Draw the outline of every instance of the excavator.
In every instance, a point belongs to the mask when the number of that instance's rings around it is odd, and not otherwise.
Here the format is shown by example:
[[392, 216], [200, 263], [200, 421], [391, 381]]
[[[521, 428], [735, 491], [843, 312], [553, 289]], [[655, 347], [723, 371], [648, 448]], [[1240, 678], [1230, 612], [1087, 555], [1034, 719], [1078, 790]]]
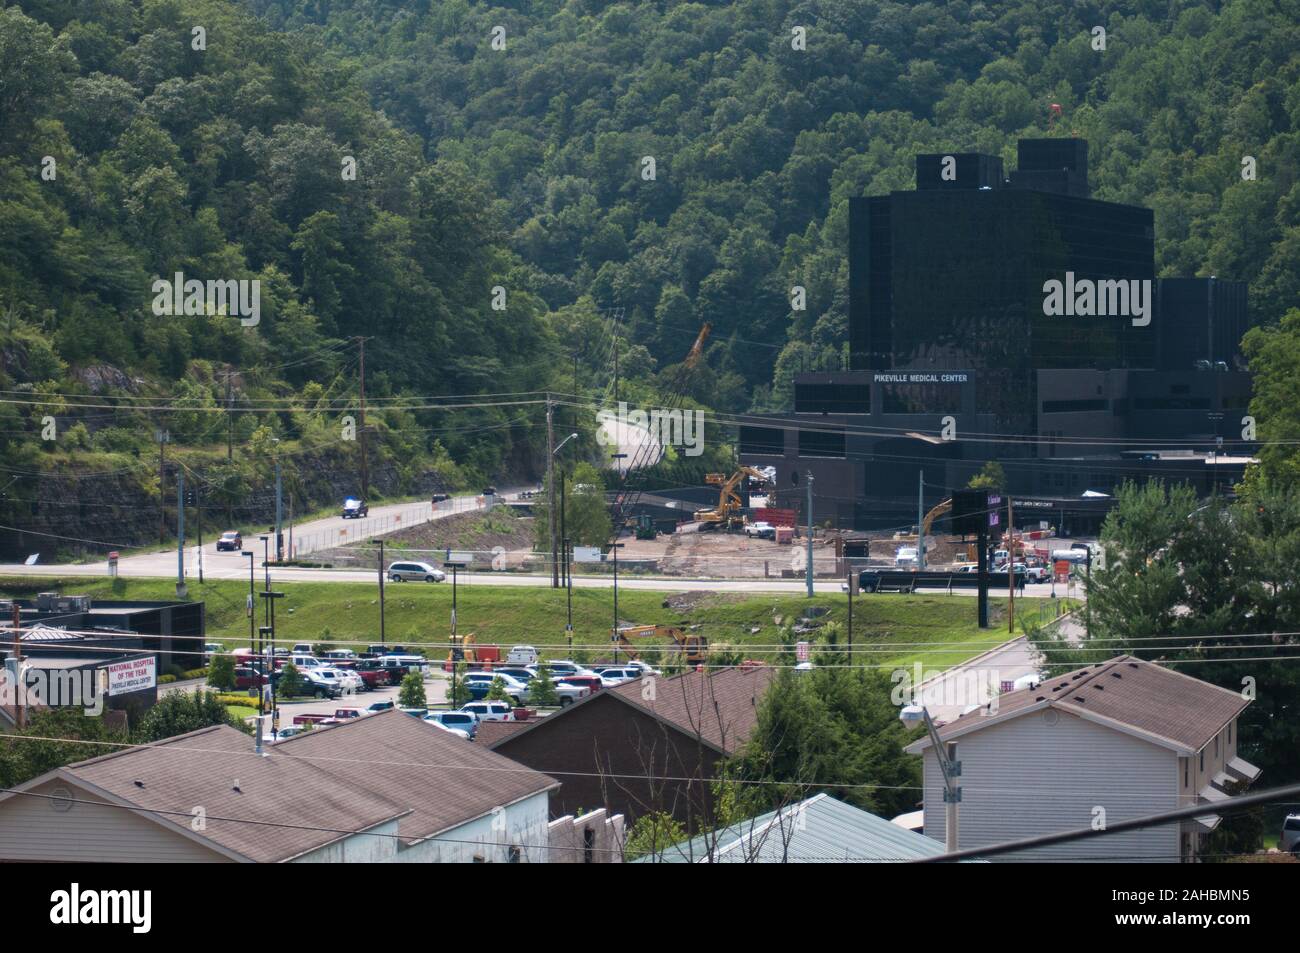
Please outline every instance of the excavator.
[[444, 671], [452, 671], [457, 662], [465, 661], [471, 665], [491, 668], [493, 664], [502, 662], [500, 647], [496, 645], [476, 645], [474, 633], [463, 635], [453, 635], [449, 637], [450, 650], [444, 665]]
[[742, 497], [736, 491], [737, 486], [747, 477], [766, 485], [767, 475], [753, 467], [743, 466], [729, 477], [721, 473], [711, 473], [706, 476], [706, 483], [720, 486], [719, 503], [715, 508], [694, 512], [694, 520], [702, 524], [700, 530], [723, 528], [730, 529], [739, 521], [739, 511], [743, 505]]
[[615, 631], [614, 641], [625, 653], [629, 660], [635, 661], [639, 654], [630, 640], [636, 638], [648, 638], [657, 637], [669, 639], [689, 666], [704, 664], [707, 655], [708, 645], [708, 638], [688, 633], [677, 627], [660, 625], [623, 626]]

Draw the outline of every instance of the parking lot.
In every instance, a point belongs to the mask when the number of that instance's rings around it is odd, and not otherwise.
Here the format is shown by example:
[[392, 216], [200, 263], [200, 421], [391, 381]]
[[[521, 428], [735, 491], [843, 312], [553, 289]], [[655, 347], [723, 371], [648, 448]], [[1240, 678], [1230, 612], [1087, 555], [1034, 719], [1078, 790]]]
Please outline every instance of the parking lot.
[[[376, 701], [391, 701], [396, 705], [400, 687], [393, 685], [331, 699], [284, 703], [279, 705], [279, 722], [277, 728], [291, 727], [295, 716], [312, 714], [333, 715], [337, 708], [351, 707], [364, 710]], [[426, 701], [431, 706], [446, 704], [449, 682], [440, 672], [425, 680]], [[255, 704], [256, 698], [249, 699]]]

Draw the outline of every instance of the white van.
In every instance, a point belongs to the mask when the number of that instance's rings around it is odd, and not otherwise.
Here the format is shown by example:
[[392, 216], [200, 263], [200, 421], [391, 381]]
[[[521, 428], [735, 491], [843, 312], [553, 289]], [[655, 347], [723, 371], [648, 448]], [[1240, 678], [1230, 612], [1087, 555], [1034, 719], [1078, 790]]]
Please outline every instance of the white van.
[[918, 562], [918, 552], [916, 548], [912, 547], [902, 547], [897, 550], [894, 562], [895, 568], [912, 568], [916, 566]]
[[535, 665], [538, 661], [538, 653], [534, 646], [528, 645], [515, 645], [509, 651], [507, 655], [507, 663], [514, 665]]

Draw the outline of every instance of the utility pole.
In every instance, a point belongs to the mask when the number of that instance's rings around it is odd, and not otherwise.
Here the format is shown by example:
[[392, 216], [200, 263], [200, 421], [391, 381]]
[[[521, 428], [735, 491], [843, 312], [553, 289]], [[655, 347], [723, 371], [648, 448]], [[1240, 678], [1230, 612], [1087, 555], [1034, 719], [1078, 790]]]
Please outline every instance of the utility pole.
[[1007, 511], [1008, 521], [1007, 526], [1008, 548], [1008, 576], [1009, 590], [1008, 613], [1008, 633], [1014, 633], [1015, 597], [1016, 578], [1015, 567], [1015, 545], [1012, 498], [1008, 493], [1007, 502]]
[[554, 454], [553, 405], [551, 396], [548, 391], [546, 402], [546, 417], [548, 454], [547, 458], [548, 504], [548, 533], [551, 555], [552, 588], [559, 588], [557, 527], [556, 512], [556, 496]]
[[199, 581], [202, 584], [204, 580], [202, 520], [201, 485], [196, 482], [194, 490], [194, 495], [197, 512], [197, 528], [198, 550], [197, 557]]
[[226, 398], [228, 425], [227, 455], [228, 463], [233, 461], [233, 409], [232, 386], [232, 372], [227, 371], [226, 375]]
[[159, 445], [159, 497], [160, 501], [159, 510], [159, 537], [160, 543], [165, 543], [166, 534], [165, 523], [165, 445], [169, 438], [168, 432], [159, 428], [155, 433], [155, 438]]
[[275, 465], [276, 480], [275, 501], [275, 540], [276, 562], [283, 562], [283, 545], [282, 516], [283, 512], [281, 463], [277, 449]]
[[924, 571], [926, 567], [926, 555], [923, 525], [924, 503], [924, 476], [923, 471], [918, 471], [917, 547], [917, 571]]
[[566, 498], [566, 475], [562, 466], [559, 473], [560, 487], [560, 501], [559, 510], [561, 553], [561, 584], [566, 586], [569, 572], [567, 546], [567, 532], [565, 522]]
[[26, 727], [25, 713], [26, 699], [26, 685], [23, 670], [22, 634], [21, 629], [21, 608], [16, 599], [12, 604], [12, 623], [13, 629], [15, 673], [19, 683], [15, 686], [17, 693], [16, 720], [16, 727], [20, 730]]
[[570, 543], [567, 537], [562, 540], [564, 550], [566, 569], [566, 593], [567, 615], [566, 631], [568, 644], [568, 657], [572, 657], [573, 626], [572, 619], [572, 575], [570, 561]]
[[806, 525], [807, 538], [806, 545], [806, 594], [808, 598], [812, 598], [814, 594], [813, 567], [813, 488], [814, 478], [810, 469], [806, 473], [806, 504], [807, 508]]
[[177, 473], [177, 555], [178, 561], [176, 591], [178, 597], [184, 597], [186, 593], [184, 574], [184, 470], [178, 466]]
[[359, 368], [359, 415], [361, 451], [361, 498], [364, 502], [369, 500], [369, 486], [368, 453], [365, 410], [365, 360], [364, 345], [366, 338], [358, 336], [360, 361]]
[[380, 618], [380, 628], [381, 644], [385, 644], [385, 575], [384, 542], [382, 536], [378, 541], [379, 545], [378, 562], [378, 575]]

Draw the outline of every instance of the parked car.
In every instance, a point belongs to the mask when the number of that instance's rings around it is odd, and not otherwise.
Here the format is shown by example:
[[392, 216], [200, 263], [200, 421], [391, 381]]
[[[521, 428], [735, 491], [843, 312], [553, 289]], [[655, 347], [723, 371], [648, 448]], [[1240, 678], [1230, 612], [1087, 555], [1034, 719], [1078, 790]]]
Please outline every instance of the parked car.
[[604, 687], [613, 687], [627, 682], [636, 680], [642, 677], [641, 671], [635, 668], [623, 667], [610, 667], [599, 672], [599, 677]]
[[408, 655], [388, 655], [379, 660], [384, 670], [389, 671], [390, 683], [398, 683], [409, 672], [414, 671], [423, 673], [428, 665], [428, 660], [422, 656]]
[[493, 486], [490, 485], [483, 488], [482, 493], [483, 496], [493, 496], [497, 495], [497, 489]]
[[364, 681], [357, 673], [347, 669], [333, 668], [321, 668], [316, 670], [323, 678], [336, 680], [344, 693], [355, 693], [364, 689]]
[[[572, 675], [595, 675], [593, 671], [568, 660], [549, 660], [544, 663], [553, 677]], [[529, 666], [535, 670], [538, 666]]]
[[1036, 583], [1048, 582], [1051, 578], [1051, 572], [1046, 567], [1038, 566], [1030, 566], [1026, 572], [1027, 582]]
[[521, 667], [513, 668], [508, 666], [505, 668], [493, 668], [492, 672], [499, 672], [521, 681], [526, 685], [533, 682], [531, 681], [537, 677], [537, 673], [530, 668], [525, 668]]
[[477, 716], [472, 713], [463, 711], [437, 711], [428, 713], [424, 718], [425, 721], [436, 723], [442, 727], [455, 729], [465, 732], [467, 736], [472, 738], [477, 732], [478, 721]]
[[392, 710], [395, 706], [395, 702], [391, 700], [384, 700], [371, 703], [366, 710], [369, 713], [373, 714], [385, 711]]
[[451, 498], [449, 494], [443, 493], [434, 493], [431, 497], [431, 503], [434, 505], [448, 500]]
[[242, 537], [239, 531], [231, 531], [223, 532], [216, 542], [216, 549], [218, 552], [223, 551], [229, 551], [238, 552], [242, 550]]
[[591, 689], [587, 686], [564, 683], [557, 683], [555, 687], [560, 707], [564, 708], [584, 698], [589, 697], [592, 693]]
[[331, 661], [355, 661], [358, 657], [356, 652], [350, 649], [337, 649], [328, 651], [324, 653], [324, 658]]
[[225, 650], [223, 645], [219, 643], [205, 643], [204, 648], [204, 659], [206, 663], [210, 663], [213, 657], [224, 652]]
[[344, 500], [341, 514], [343, 519], [355, 518], [362, 518], [368, 516], [368, 505], [362, 500], [353, 497], [349, 497]]
[[593, 694], [599, 691], [605, 686], [601, 676], [591, 673], [586, 674], [561, 676], [556, 679], [556, 685], [574, 685], [587, 688]]
[[268, 681], [267, 676], [256, 669], [249, 666], [236, 666], [235, 671], [235, 682], [237, 690], [245, 690], [266, 685]]
[[531, 695], [531, 691], [527, 684], [512, 676], [493, 671], [467, 673], [464, 677], [464, 683], [468, 689], [473, 700], [484, 699], [497, 679], [501, 679], [510, 700], [517, 705], [522, 705], [528, 701]]
[[1300, 854], [1300, 814], [1290, 814], [1284, 819], [1281, 835], [1279, 839], [1279, 850]]
[[285, 740], [301, 734], [308, 730], [307, 726], [302, 724], [283, 728], [275, 732], [270, 736], [269, 740], [273, 742]]
[[337, 708], [333, 717], [339, 720], [345, 720], [361, 718], [366, 712], [354, 707]]
[[539, 657], [535, 647], [531, 645], [515, 645], [508, 651], [506, 661], [511, 664], [525, 666], [532, 665], [536, 665]]
[[355, 664], [353, 668], [371, 688], [375, 688], [392, 684], [394, 675], [401, 675], [398, 671], [384, 667], [381, 660], [375, 659], [360, 659]]
[[409, 581], [442, 582], [447, 578], [444, 571], [424, 562], [395, 562], [389, 566], [387, 572], [389, 580], [393, 582]]
[[312, 725], [319, 724], [330, 719], [332, 716], [322, 713], [307, 713], [305, 714], [295, 715], [293, 719], [293, 725], [298, 726]]
[[776, 531], [775, 526], [768, 522], [764, 521], [758, 521], [751, 523], [747, 523], [744, 528], [744, 532], [746, 536], [775, 540]]
[[309, 656], [314, 654], [314, 647], [309, 643], [296, 643], [291, 650], [291, 654], [296, 655], [307, 655]]
[[483, 700], [485, 701], [472, 701], [461, 706], [460, 711], [467, 712], [475, 715], [480, 722], [493, 721], [511, 721], [513, 717], [514, 706], [508, 702]]
[[426, 718], [424, 720], [434, 728], [450, 733], [466, 741], [472, 740], [472, 736], [468, 731], [458, 728], [445, 725], [435, 719]]
[[301, 669], [301, 674], [305, 681], [308, 693], [320, 698], [335, 698], [342, 694], [344, 690], [340, 681], [335, 677], [329, 677], [324, 674], [327, 670], [317, 668]]

